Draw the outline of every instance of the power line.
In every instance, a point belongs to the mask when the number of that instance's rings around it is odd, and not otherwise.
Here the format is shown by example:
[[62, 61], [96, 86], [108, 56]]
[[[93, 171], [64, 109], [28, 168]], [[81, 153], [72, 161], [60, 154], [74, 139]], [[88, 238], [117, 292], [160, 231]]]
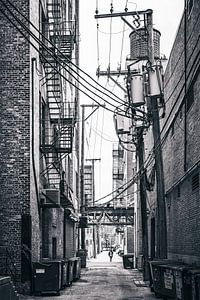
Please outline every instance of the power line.
[[[41, 37], [45, 39], [50, 45], [54, 47], [54, 49], [58, 51], [58, 52], [63, 58], [67, 60], [70, 65], [69, 65], [66, 66], [70, 69], [81, 78], [94, 88], [94, 86], [87, 82], [82, 76], [71, 67], [69, 66], [71, 65], [75, 67], [76, 68], [85, 75], [91, 80], [98, 86], [105, 90], [105, 87], [104, 87], [95, 80], [91, 76], [81, 69], [78, 65], [74, 64], [71, 60], [64, 56], [62, 52], [44, 35], [42, 33], [29, 19], [25, 16], [8, 0], [7, 1], [13, 8], [16, 11], [39, 33]], [[111, 90], [106, 89], [107, 92], [111, 94], [119, 100], [117, 100], [115, 99], [110, 96], [104, 92], [102, 93], [104, 94], [111, 99], [117, 102], [118, 103], [124, 103], [124, 105], [128, 105], [126, 103], [121, 100], [121, 98], [116, 95], [110, 91]], [[13, 16], [17, 22], [21, 22], [22, 21], [18, 19], [4, 2], [5, 1], [1, 0], [0, 1]], [[34, 36], [35, 39], [37, 37], [26, 27], [25, 31], [26, 30]], [[39, 42], [44, 46], [46, 46], [43, 42], [38, 39]], [[58, 61], [60, 65], [61, 63], [65, 65], [66, 64], [62, 61]], [[21, 23], [21, 25], [24, 29], [24, 23]], [[46, 47], [48, 51], [49, 51], [53, 52], [47, 47]], [[99, 92], [103, 92], [102, 91], [96, 88]], [[52, 54], [55, 55], [54, 51]], [[68, 72], [69, 72], [67, 69], [65, 70]], [[113, 106], [115, 105], [110, 104]]]
[[[41, 52], [29, 39], [13, 21], [6, 15], [4, 11], [0, 9], [1, 12], [10, 22], [24, 37], [33, 47], [40, 55], [44, 60], [47, 63], [64, 79], [77, 89], [87, 96], [87, 97], [96, 102], [99, 106], [103, 107], [109, 111], [113, 113], [114, 112], [113, 110], [108, 108], [101, 104], [91, 96], [81, 89], [71, 81], [64, 76], [61, 72], [57, 70], [57, 68], [52, 65], [45, 57]], [[40, 41], [37, 38], [24, 24], [11, 13], [16, 21], [32, 36], [35, 40], [47, 50], [47, 52], [51, 52], [51, 50], [47, 47]], [[59, 60], [54, 57], [56, 61], [57, 62], [74, 78], [79, 82], [77, 78], [76, 78], [61, 64], [60, 60]], [[115, 107], [114, 105], [107, 101], [103, 98], [99, 96], [97, 96], [107, 103], [112, 106]], [[83, 85], [85, 84], [79, 83], [82, 85], [88, 90], [95, 95], [97, 94]], [[123, 114], [122, 115], [123, 111], [121, 109], [121, 114], [119, 111], [118, 114], [120, 115], [128, 118], [128, 116]], [[1, 0], [0, 0], [1, 3], [3, 1]]]

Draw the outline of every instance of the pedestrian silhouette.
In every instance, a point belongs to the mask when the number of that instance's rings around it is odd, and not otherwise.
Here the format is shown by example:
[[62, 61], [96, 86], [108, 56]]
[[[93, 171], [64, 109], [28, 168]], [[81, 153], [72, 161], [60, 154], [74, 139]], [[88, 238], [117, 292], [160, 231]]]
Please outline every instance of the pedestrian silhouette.
[[110, 262], [112, 262], [113, 252], [113, 250], [111, 248], [109, 252], [108, 253], [108, 254], [110, 258]]

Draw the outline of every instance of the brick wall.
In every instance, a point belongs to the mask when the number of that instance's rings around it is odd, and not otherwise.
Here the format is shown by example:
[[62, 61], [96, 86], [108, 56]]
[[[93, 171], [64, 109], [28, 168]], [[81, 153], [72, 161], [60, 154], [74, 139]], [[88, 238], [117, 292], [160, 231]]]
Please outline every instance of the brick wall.
[[[7, 246], [11, 252], [18, 271], [18, 278], [20, 274], [21, 234], [21, 215], [30, 213], [30, 172], [29, 168], [30, 162], [30, 97], [29, 74], [29, 47], [28, 43], [14, 27], [0, 14], [0, 97], [1, 101], [0, 118], [0, 180], [1, 184], [0, 193], [0, 200], [1, 214], [0, 218], [1, 236], [0, 241], [3, 246]], [[27, 16], [29, 11], [29, 1], [22, 0], [11, 2]]]
[[[33, 113], [34, 128], [36, 133], [32, 144], [32, 114], [31, 91], [31, 57], [39, 57], [26, 40], [5, 17], [0, 14], [0, 97], [1, 101], [0, 118], [0, 205], [0, 225], [1, 229], [0, 238], [0, 243], [3, 247], [7, 247], [17, 268], [17, 278], [20, 282], [22, 278], [21, 270], [23, 263], [21, 259], [25, 240], [31, 243], [28, 251], [32, 248], [31, 256], [34, 260], [39, 258], [40, 252], [40, 236], [39, 219], [37, 203], [35, 182], [33, 174], [32, 147], [34, 143], [34, 151], [36, 172], [36, 176], [39, 180], [39, 144], [38, 140], [39, 116], [39, 79], [35, 71], [34, 88], [34, 97], [35, 105]], [[15, 0], [11, 2], [28, 18], [34, 15], [34, 24], [38, 25], [38, 3], [29, 6], [29, 1], [21, 0]], [[22, 219], [25, 215], [30, 217], [31, 221], [29, 231], [29, 236], [22, 237], [23, 225]], [[29, 27], [27, 22], [23, 19], [23, 23]], [[1, 4], [0, 8], [4, 7]]]
[[[184, 39], [185, 23], [184, 16], [183, 16], [173, 47], [165, 74], [165, 90], [166, 116], [161, 122], [161, 136], [166, 138], [163, 144], [163, 154], [164, 170], [167, 211], [168, 251], [169, 257], [178, 258], [188, 262], [200, 262], [199, 251], [200, 242], [199, 235], [200, 228], [199, 215], [200, 211], [199, 200], [199, 188], [192, 192], [192, 177], [199, 163], [200, 155], [199, 149], [200, 147], [199, 130], [200, 122], [200, 104], [199, 100], [200, 92], [199, 88], [200, 84], [199, 68], [200, 64], [200, 33], [200, 12], [199, 1], [196, 0], [191, 14], [186, 16], [186, 48]], [[194, 100], [187, 112], [185, 99], [191, 97], [188, 91], [193, 84], [193, 90]], [[149, 201], [151, 205], [155, 200], [156, 194], [150, 193]], [[187, 65], [185, 78], [185, 61]]]

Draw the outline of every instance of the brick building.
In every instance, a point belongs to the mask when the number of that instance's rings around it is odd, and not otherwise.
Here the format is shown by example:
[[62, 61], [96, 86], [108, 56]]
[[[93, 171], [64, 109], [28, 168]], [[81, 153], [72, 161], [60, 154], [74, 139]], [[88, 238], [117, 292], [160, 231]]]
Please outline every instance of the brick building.
[[23, 292], [30, 289], [31, 275], [31, 262], [46, 258], [50, 259], [75, 257], [78, 244], [78, 231], [77, 227], [79, 202], [79, 187], [78, 183], [79, 173], [79, 129], [76, 123], [79, 97], [76, 80], [77, 75], [72, 69], [73, 64], [78, 64], [78, 22], [79, 14], [77, 0], [47, 0], [35, 1], [15, 0], [0, 4], [0, 92], [1, 96], [0, 123], [0, 179], [1, 183], [0, 202], [0, 274], [11, 274], [17, 282], [18, 290]]
[[[199, 200], [199, 164], [200, 154], [199, 149], [200, 145], [199, 139], [200, 107], [199, 103], [200, 91], [200, 72], [200, 5], [198, 0], [187, 0], [186, 6], [175, 40], [164, 76], [164, 94], [166, 106], [166, 116], [161, 122], [161, 134], [164, 168], [164, 172], [166, 204], [167, 231], [168, 251], [168, 257], [182, 260], [189, 263], [200, 263], [199, 251], [200, 243], [200, 226], [199, 215], [200, 211]], [[150, 253], [152, 258], [156, 256], [157, 242], [157, 213], [155, 187], [153, 192], [148, 192], [148, 197], [150, 201], [149, 231]], [[149, 132], [147, 140], [148, 149], [152, 149], [152, 141], [151, 132]]]

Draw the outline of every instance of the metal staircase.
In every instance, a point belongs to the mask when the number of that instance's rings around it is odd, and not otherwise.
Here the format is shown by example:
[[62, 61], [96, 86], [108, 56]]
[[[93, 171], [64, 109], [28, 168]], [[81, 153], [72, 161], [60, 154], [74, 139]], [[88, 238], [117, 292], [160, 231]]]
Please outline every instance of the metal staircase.
[[46, 163], [46, 167], [40, 175], [48, 177], [49, 186], [55, 188], [59, 188], [61, 179], [62, 169], [61, 161], [66, 155], [72, 152], [73, 135], [75, 111], [75, 107], [74, 103], [70, 103], [63, 98], [63, 79], [61, 74], [65, 74], [62, 67], [64, 63], [68, 63], [72, 56], [72, 51], [74, 47], [75, 35], [75, 29], [74, 22], [70, 20], [66, 22], [63, 12], [63, 0], [48, 0], [47, 7], [47, 11], [48, 23], [46, 27], [47, 29], [47, 35], [51, 43], [49, 41], [48, 50], [44, 48], [43, 55], [45, 58], [43, 61], [46, 83], [47, 100], [49, 115], [49, 119], [45, 120], [47, 132], [47, 135], [45, 141], [41, 146], [41, 150], [45, 158]]

